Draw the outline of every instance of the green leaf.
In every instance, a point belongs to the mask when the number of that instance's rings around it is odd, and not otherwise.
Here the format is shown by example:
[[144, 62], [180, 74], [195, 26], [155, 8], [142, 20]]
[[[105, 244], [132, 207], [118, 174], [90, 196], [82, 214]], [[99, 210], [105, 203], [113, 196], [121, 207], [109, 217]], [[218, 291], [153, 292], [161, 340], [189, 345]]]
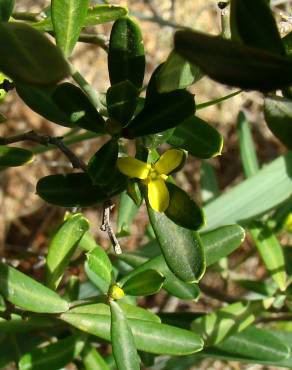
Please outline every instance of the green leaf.
[[89, 268], [89, 266], [87, 260], [84, 264], [84, 271], [86, 275], [89, 280], [94, 286], [96, 288], [97, 288], [98, 293], [96, 292], [95, 291], [95, 295], [100, 295], [100, 293], [104, 294], [108, 294], [107, 293], [109, 289], [109, 284], [93, 271]]
[[81, 89], [74, 85], [70, 83], [66, 82], [58, 85], [53, 93], [52, 98], [55, 103], [64, 114], [70, 117], [70, 121], [76, 125], [87, 130], [99, 133], [105, 133], [105, 121], [86, 96]]
[[245, 224], [279, 205], [289, 198], [292, 194], [292, 153], [288, 153], [284, 156], [281, 156], [269, 164], [259, 171], [252, 177], [244, 181], [238, 185], [232, 188], [208, 204], [205, 208], [205, 214], [207, 222], [207, 228], [212, 229], [222, 225], [238, 223]]
[[198, 117], [193, 116], [188, 118], [176, 128], [172, 136], [168, 139], [168, 143], [172, 145], [186, 150], [194, 156], [201, 158], [210, 158], [221, 154], [223, 146], [223, 138], [216, 129], [215, 129], [207, 123]]
[[70, 173], [72, 174], [56, 175], [51, 175], [44, 177], [37, 182], [37, 194], [43, 199], [49, 203], [65, 207], [86, 207], [103, 202], [109, 198], [124, 190], [126, 185], [124, 177], [117, 176], [111, 185], [111, 187], [103, 188], [93, 186], [89, 175], [82, 173]]
[[281, 291], [285, 291], [286, 287], [286, 278], [285, 263], [283, 249], [274, 233], [270, 230], [263, 224], [254, 222], [249, 228], [249, 230], [264, 263], [271, 276], [278, 286]]
[[265, 309], [263, 301], [256, 301], [252, 302], [238, 302], [219, 309], [211, 313], [194, 320], [191, 325], [192, 330], [199, 333], [203, 336], [206, 346], [211, 346], [219, 343], [234, 334], [242, 331], [254, 322], [258, 313]]
[[127, 124], [132, 117], [136, 109], [138, 103], [138, 99], [139, 92], [135, 86], [128, 80], [122, 81], [110, 87], [107, 91], [106, 97], [107, 105], [107, 110], [110, 118], [115, 119], [124, 126]]
[[156, 77], [156, 82], [158, 90], [161, 93], [169, 92], [175, 90], [179, 89], [183, 89], [193, 84], [198, 81], [204, 76], [198, 67], [192, 65], [182, 57], [174, 51], [172, 51], [163, 65], [159, 71]]
[[203, 248], [198, 234], [182, 227], [177, 225], [162, 213], [158, 213], [148, 206], [148, 210], [149, 218], [158, 242], [160, 246], [166, 262], [171, 271], [179, 278], [185, 282], [191, 283], [199, 281], [202, 277], [205, 271], [205, 257]]
[[116, 364], [119, 370], [140, 370], [140, 361], [135, 345], [134, 339], [126, 318], [122, 310], [116, 302], [110, 300], [111, 316], [111, 339], [113, 352]]
[[200, 174], [200, 182], [201, 194], [201, 198], [204, 203], [207, 203], [215, 199], [220, 193], [219, 186], [214, 168], [210, 163], [206, 161], [202, 161], [201, 163]]
[[111, 370], [105, 361], [96, 349], [92, 346], [88, 344], [86, 344], [81, 354], [82, 360], [82, 362], [85, 368], [85, 370]]
[[86, 19], [87, 9], [89, 5], [89, 0], [51, 0], [51, 9], [52, 21], [57, 45], [63, 52], [66, 57], [70, 56], [79, 37], [82, 28], [84, 24]]
[[0, 145], [0, 166], [7, 167], [13, 167], [31, 163], [34, 159], [34, 156], [32, 152], [28, 150], [21, 148], [4, 146]]
[[56, 328], [58, 323], [55, 319], [40, 316], [40, 317], [33, 316], [24, 318], [20, 315], [12, 314], [9, 320], [4, 319], [0, 317], [0, 329], [1, 333], [26, 333], [37, 330], [42, 330], [50, 328]]
[[0, 40], [1, 38], [0, 51], [1, 56], [0, 65], [0, 69], [8, 76], [17, 82], [28, 83], [38, 85], [52, 85], [66, 77], [70, 74], [69, 67], [58, 48], [49, 41], [44, 35], [25, 24], [20, 22], [6, 23], [0, 23]]
[[264, 111], [265, 119], [269, 128], [278, 139], [290, 150], [292, 150], [292, 100], [288, 99], [277, 96], [269, 97], [265, 98]]
[[14, 7], [15, 1], [16, 0], [2, 0], [0, 3], [0, 21], [8, 21], [12, 13]]
[[44, 347], [37, 348], [27, 353], [21, 357], [18, 364], [19, 366], [19, 370], [58, 370], [67, 365], [75, 359], [80, 353], [84, 345], [84, 336], [79, 335], [75, 335], [59, 340], [55, 343], [50, 344]]
[[157, 133], [177, 126], [195, 113], [195, 104], [193, 95], [184, 90], [177, 90], [170, 93], [158, 94], [156, 98], [149, 101], [142, 110], [129, 124], [124, 130], [125, 137], [137, 137]]
[[0, 292], [6, 300], [25, 310], [34, 312], [45, 313], [55, 313], [64, 312], [69, 309], [69, 304], [54, 292], [28, 276], [10, 266], [0, 263]]
[[285, 51], [281, 39], [276, 22], [273, 16], [269, 5], [266, 0], [249, 1], [241, 0], [231, 0], [231, 21], [233, 32], [235, 27], [237, 36], [241, 39], [244, 44], [272, 53], [280, 55], [285, 55]]
[[190, 62], [200, 67], [204, 73], [213, 79], [221, 83], [250, 90], [268, 91], [286, 87], [292, 84], [292, 76], [290, 73], [292, 66], [292, 61], [287, 58], [283, 57], [255, 48], [248, 46], [216, 36], [211, 36], [188, 30], [177, 31], [175, 35], [175, 50]]
[[100, 246], [96, 246], [95, 248], [86, 254], [87, 259], [89, 268], [104, 281], [109, 286], [112, 280], [112, 266], [110, 261], [106, 253]]
[[79, 242], [78, 245], [80, 248], [84, 250], [89, 252], [94, 249], [94, 248], [98, 246], [98, 245], [95, 240], [91, 233], [88, 230], [82, 237]]
[[[139, 350], [158, 354], [181, 355], [191, 354], [201, 350], [203, 346], [203, 342], [200, 336], [187, 330], [178, 328], [163, 324], [135, 319], [128, 319], [128, 323], [133, 334], [136, 347]], [[103, 315], [67, 313], [69, 314], [63, 314], [59, 317], [64, 321], [81, 330], [106, 340], [110, 340], [110, 328], [111, 322], [110, 317]]]
[[53, 237], [48, 248], [48, 254], [46, 260], [46, 285], [51, 289], [56, 290], [71, 259], [77, 247], [80, 240], [84, 234], [89, 228], [89, 222], [82, 214], [79, 213], [73, 214], [66, 218], [66, 219]]
[[252, 136], [250, 126], [245, 115], [242, 111], [238, 113], [237, 124], [237, 129], [239, 138], [240, 152], [241, 159], [245, 175], [247, 178], [252, 176], [257, 173], [259, 169], [259, 165], [255, 148], [255, 145]]
[[291, 56], [292, 52], [292, 32], [290, 31], [289, 33], [285, 35], [282, 39], [283, 47], [284, 45], [285, 51], [287, 56]]
[[126, 192], [123, 192], [120, 197], [118, 216], [117, 225], [117, 235], [121, 237], [130, 235], [130, 227], [134, 218], [137, 213], [139, 208], [134, 202], [127, 194]]
[[204, 215], [202, 210], [189, 196], [189, 195], [180, 188], [173, 184], [169, 182], [166, 183], [170, 198], [169, 205], [165, 212], [165, 215], [178, 225], [191, 230], [197, 230], [202, 227], [205, 223]]
[[125, 283], [121, 284], [121, 287], [126, 294], [136, 296], [144, 296], [156, 294], [162, 287], [165, 277], [159, 272], [153, 269], [149, 269], [136, 274], [132, 278], [127, 279]]
[[119, 147], [118, 146], [118, 142], [115, 138], [105, 143], [91, 158], [88, 164], [87, 172], [91, 178], [93, 185], [101, 186], [105, 186], [112, 181], [113, 176], [115, 176], [115, 172], [117, 171], [116, 167], [116, 163], [118, 156]]
[[141, 31], [139, 25], [132, 19], [128, 17], [121, 17], [115, 21], [111, 31], [108, 58], [108, 66], [111, 85], [114, 85], [122, 81], [129, 80], [139, 90], [142, 86], [144, 77], [145, 63], [144, 46]]

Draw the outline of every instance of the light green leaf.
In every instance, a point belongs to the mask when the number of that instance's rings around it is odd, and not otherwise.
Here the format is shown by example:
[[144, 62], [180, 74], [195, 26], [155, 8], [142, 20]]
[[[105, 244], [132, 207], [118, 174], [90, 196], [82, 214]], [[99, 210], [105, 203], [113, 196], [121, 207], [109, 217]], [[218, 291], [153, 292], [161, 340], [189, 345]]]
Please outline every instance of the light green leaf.
[[89, 344], [86, 344], [81, 354], [83, 364], [85, 368], [85, 370], [110, 370], [110, 369], [106, 362], [95, 348]]
[[121, 237], [130, 235], [130, 226], [139, 208], [134, 202], [127, 194], [126, 192], [123, 192], [120, 197], [118, 216], [117, 225], [117, 235]]
[[202, 161], [201, 163], [200, 174], [201, 196], [203, 203], [207, 203], [211, 201], [219, 195], [220, 193], [219, 187], [214, 168], [210, 163], [206, 161]]
[[125, 283], [121, 284], [121, 287], [125, 293], [125, 294], [137, 296], [143, 296], [155, 294], [161, 289], [165, 278], [161, 273], [153, 269], [148, 269], [150, 270], [145, 270], [138, 273], [131, 277], [132, 278], [127, 279]]
[[112, 280], [112, 266], [110, 261], [106, 253], [100, 246], [96, 246], [95, 248], [86, 254], [89, 268], [93, 272], [103, 280], [107, 286], [109, 286]]

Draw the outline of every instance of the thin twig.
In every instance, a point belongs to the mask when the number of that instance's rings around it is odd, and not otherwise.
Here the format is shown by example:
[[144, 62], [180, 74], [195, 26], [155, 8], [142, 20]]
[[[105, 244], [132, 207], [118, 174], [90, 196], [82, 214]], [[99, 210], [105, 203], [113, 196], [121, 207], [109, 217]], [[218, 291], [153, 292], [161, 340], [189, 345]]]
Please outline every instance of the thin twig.
[[0, 145], [5, 145], [23, 141], [33, 141], [45, 146], [51, 144], [59, 148], [62, 152], [69, 160], [74, 168], [81, 169], [86, 172], [86, 167], [85, 163], [74, 154], [63, 142], [61, 137], [51, 137], [47, 135], [42, 135], [38, 134], [33, 131], [28, 132], [9, 137], [5, 138], [0, 136]]
[[104, 201], [103, 215], [102, 224], [100, 228], [103, 231], [107, 232], [109, 238], [113, 246], [114, 250], [116, 254], [121, 254], [122, 252], [120, 245], [116, 236], [110, 224], [110, 213], [113, 208], [114, 208], [114, 204], [110, 201], [109, 200], [105, 202]]

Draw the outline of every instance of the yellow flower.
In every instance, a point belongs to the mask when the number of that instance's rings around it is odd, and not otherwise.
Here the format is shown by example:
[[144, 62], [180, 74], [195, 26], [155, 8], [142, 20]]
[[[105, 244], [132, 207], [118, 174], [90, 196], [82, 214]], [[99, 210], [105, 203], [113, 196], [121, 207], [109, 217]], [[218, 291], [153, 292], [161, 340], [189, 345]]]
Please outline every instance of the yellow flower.
[[132, 157], [124, 157], [118, 158], [117, 165], [118, 169], [124, 174], [131, 178], [137, 178], [144, 181], [142, 182], [147, 186], [148, 194], [148, 199], [151, 207], [158, 212], [164, 212], [167, 208], [169, 204], [169, 193], [165, 183], [170, 173], [179, 168], [185, 159], [185, 153], [183, 150], [171, 149], [163, 153], [159, 160], [153, 164], [149, 164]]

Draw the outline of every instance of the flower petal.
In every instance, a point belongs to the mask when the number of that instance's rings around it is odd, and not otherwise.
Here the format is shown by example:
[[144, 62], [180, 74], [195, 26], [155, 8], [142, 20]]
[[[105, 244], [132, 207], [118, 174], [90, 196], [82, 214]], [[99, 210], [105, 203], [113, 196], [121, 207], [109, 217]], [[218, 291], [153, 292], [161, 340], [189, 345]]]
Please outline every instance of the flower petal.
[[185, 154], [183, 150], [175, 149], [170, 149], [163, 153], [159, 159], [155, 164], [154, 166], [157, 171], [161, 174], [168, 174], [172, 172], [182, 164], [182, 163], [185, 159]]
[[155, 211], [160, 212], [164, 212], [167, 208], [169, 204], [169, 193], [165, 183], [164, 180], [160, 179], [156, 179], [148, 182], [148, 198], [150, 205]]
[[132, 157], [122, 157], [117, 159], [117, 166], [120, 172], [132, 178], [146, 179], [148, 175], [150, 167], [150, 165]]

